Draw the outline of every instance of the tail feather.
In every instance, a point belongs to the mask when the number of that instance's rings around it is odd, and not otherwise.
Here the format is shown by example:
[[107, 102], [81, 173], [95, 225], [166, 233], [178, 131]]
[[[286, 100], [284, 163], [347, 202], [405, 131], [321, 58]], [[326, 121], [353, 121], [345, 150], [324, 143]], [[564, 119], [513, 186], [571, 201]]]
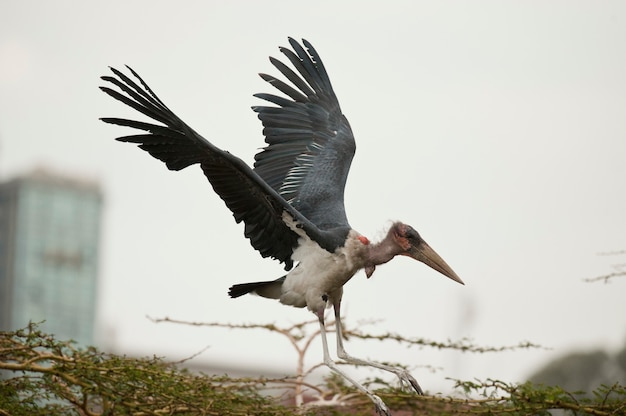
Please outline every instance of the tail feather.
[[231, 298], [236, 298], [249, 293], [254, 293], [260, 296], [268, 298], [277, 299], [282, 295], [281, 288], [286, 276], [284, 276], [278, 279], [269, 281], [255, 282], [250, 283], [236, 284], [230, 287], [228, 293]]

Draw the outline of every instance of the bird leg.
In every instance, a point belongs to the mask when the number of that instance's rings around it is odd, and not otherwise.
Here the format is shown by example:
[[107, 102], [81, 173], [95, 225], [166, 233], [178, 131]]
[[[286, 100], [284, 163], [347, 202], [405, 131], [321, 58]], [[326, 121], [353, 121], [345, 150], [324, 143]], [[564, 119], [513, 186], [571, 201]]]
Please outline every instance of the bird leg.
[[342, 323], [340, 317], [340, 302], [334, 302], [334, 309], [337, 344], [337, 353], [338, 357], [348, 363], [356, 365], [362, 365], [374, 367], [386, 371], [396, 374], [400, 381], [402, 386], [409, 385], [420, 395], [424, 395], [424, 393], [420, 386], [413, 376], [405, 369], [399, 367], [391, 366], [376, 362], [361, 359], [350, 356], [345, 350], [343, 343]]
[[320, 325], [320, 331], [323, 348], [323, 356], [324, 364], [355, 386], [358, 390], [367, 395], [375, 405], [377, 414], [387, 416], [391, 416], [389, 409], [387, 407], [381, 398], [374, 394], [361, 384], [349, 376], [342, 370], [338, 366], [331, 358], [329, 352], [327, 339], [324, 320], [324, 309], [315, 313], [318, 317]]

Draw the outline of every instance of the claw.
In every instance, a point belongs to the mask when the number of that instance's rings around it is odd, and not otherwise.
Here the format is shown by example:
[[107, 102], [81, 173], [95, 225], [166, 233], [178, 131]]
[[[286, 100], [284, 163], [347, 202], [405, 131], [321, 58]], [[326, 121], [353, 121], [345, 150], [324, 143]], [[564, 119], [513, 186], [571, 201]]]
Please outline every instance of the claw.
[[413, 388], [418, 395], [424, 395], [424, 393], [418, 382], [416, 380], [409, 372], [403, 369], [399, 368], [395, 372], [399, 379], [402, 387], [409, 385]]
[[410, 375], [408, 381], [412, 387], [416, 392], [419, 395], [424, 395], [424, 392], [416, 380]]
[[384, 402], [378, 396], [371, 394], [370, 399], [374, 402], [377, 414], [383, 416], [391, 416], [391, 414], [388, 408]]

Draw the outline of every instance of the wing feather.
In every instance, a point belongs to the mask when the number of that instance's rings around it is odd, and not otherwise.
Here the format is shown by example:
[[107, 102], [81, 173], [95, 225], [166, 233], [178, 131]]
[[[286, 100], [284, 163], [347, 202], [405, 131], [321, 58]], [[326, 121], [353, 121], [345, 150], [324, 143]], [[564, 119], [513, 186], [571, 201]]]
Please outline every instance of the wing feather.
[[291, 269], [293, 265], [291, 255], [300, 236], [286, 224], [283, 217], [285, 212], [315, 240], [323, 247], [331, 251], [341, 244], [337, 236], [319, 229], [293, 207], [255, 172], [240, 159], [216, 147], [193, 130], [163, 104], [136, 72], [129, 68], [141, 85], [117, 70], [111, 69], [117, 77], [103, 76], [103, 80], [117, 87], [121, 92], [108, 87], [100, 87], [103, 91], [115, 99], [133, 108], [161, 124], [118, 118], [101, 118], [106, 123], [129, 127], [140, 130], [146, 133], [118, 137], [119, 141], [135, 143], [154, 157], [164, 162], [170, 170], [180, 170], [193, 164], [199, 164], [214, 189], [232, 212], [236, 222], [245, 222], [244, 234], [250, 241], [252, 246], [264, 257], [272, 257], [284, 263], [287, 270]]
[[253, 106], [264, 126], [263, 132], [267, 146], [255, 156], [254, 170], [277, 192], [320, 229], [349, 228], [344, 205], [344, 191], [348, 173], [355, 150], [354, 138], [348, 122], [342, 113], [325, 68], [318, 54], [310, 43], [303, 39], [302, 45], [290, 37], [289, 42], [293, 50], [283, 47], [279, 48], [295, 71], [277, 59], [270, 57], [270, 62], [293, 86], [270, 75], [261, 74], [262, 78], [289, 98], [264, 93], [254, 95], [274, 106]]

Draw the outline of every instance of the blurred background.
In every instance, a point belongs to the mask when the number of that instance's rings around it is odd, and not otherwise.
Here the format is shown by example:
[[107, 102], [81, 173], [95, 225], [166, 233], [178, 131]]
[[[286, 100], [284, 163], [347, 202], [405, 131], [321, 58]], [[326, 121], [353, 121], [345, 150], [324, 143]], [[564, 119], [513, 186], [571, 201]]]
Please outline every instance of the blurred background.
[[[267, 59], [291, 36], [311, 41], [321, 56], [358, 142], [346, 193], [346, 206], [352, 226], [375, 241], [395, 219], [412, 224], [467, 283], [463, 287], [406, 258], [378, 268], [371, 280], [359, 273], [344, 287], [344, 324], [373, 333], [397, 332], [407, 337], [447, 341], [468, 337], [477, 345], [501, 346], [530, 341], [546, 348], [482, 354], [408, 348], [389, 342], [349, 340], [347, 350], [355, 356], [407, 364], [427, 391], [448, 391], [453, 383], [445, 378], [493, 378], [520, 382], [567, 356], [590, 356], [604, 378], [624, 380], [626, 328], [626, 278], [616, 276], [607, 283], [585, 281], [619, 271], [626, 247], [626, 48], [626, 4], [619, 1], [476, 2], [368, 1], [333, 2], [237, 1], [32, 2], [7, 0], [0, 7], [0, 322], [5, 330], [23, 327], [31, 320], [46, 320], [43, 329], [111, 352], [182, 359], [208, 348], [192, 361], [199, 366], [253, 374], [289, 374], [295, 370], [296, 356], [287, 341], [267, 332], [156, 324], [147, 317], [209, 322], [290, 324], [312, 319], [311, 313], [257, 297], [229, 299], [226, 290], [233, 283], [277, 278], [283, 274], [282, 266], [257, 254], [196, 166], [174, 174], [144, 152], [113, 140], [129, 131], [99, 122], [98, 117], [138, 117], [131, 110], [97, 90], [110, 66], [131, 65], [174, 112], [209, 140], [252, 164], [254, 154], [264, 145], [260, 123], [249, 107], [259, 103], [251, 94], [273, 90], [255, 74], [276, 72]], [[321, 345], [314, 345], [306, 361], [311, 365], [322, 361]], [[381, 375], [370, 370], [352, 370], [364, 376]]]

